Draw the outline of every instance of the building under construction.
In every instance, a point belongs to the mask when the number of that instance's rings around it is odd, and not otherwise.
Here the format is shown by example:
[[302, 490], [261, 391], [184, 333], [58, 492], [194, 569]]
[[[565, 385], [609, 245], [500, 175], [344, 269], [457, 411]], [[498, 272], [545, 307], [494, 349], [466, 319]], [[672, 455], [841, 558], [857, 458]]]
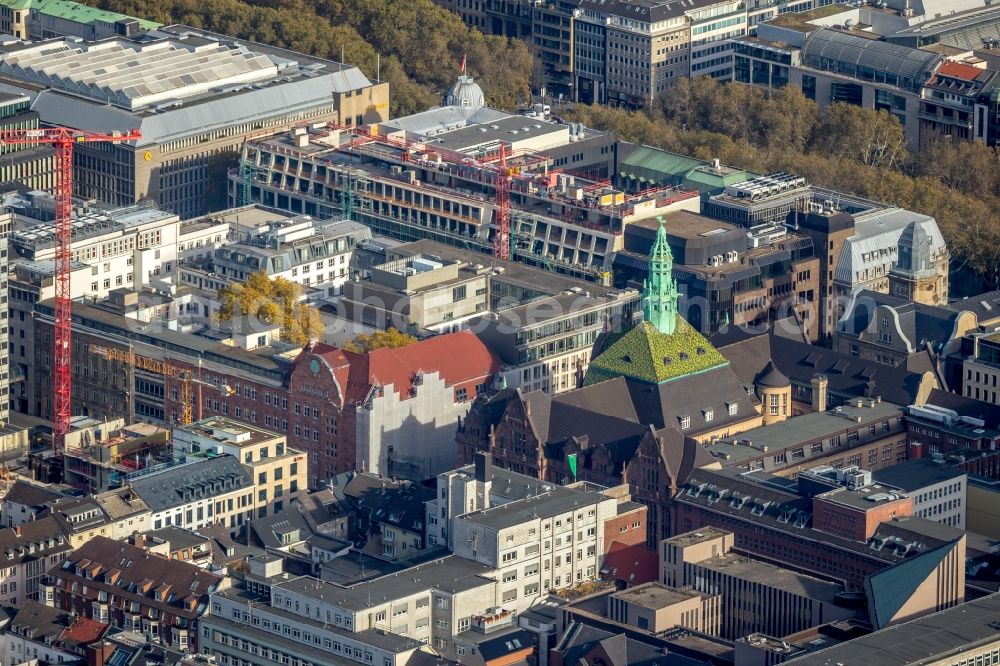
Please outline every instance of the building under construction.
[[631, 195], [612, 188], [609, 181], [614, 161], [614, 136], [535, 115], [514, 115], [482, 106], [444, 106], [400, 119], [358, 127], [313, 125], [245, 144], [243, 168], [230, 174], [230, 197], [233, 204], [252, 203], [322, 218], [340, 216], [367, 224], [374, 233], [408, 241], [429, 239], [596, 281], [607, 281], [614, 252], [621, 249], [625, 225], [674, 210], [699, 211], [698, 193], [658, 187]]

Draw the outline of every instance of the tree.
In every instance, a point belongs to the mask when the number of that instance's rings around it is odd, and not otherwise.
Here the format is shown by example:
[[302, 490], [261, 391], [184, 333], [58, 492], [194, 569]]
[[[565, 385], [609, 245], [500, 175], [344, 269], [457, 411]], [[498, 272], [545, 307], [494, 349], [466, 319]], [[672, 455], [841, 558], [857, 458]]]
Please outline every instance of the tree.
[[280, 338], [294, 344], [302, 345], [321, 335], [323, 327], [318, 311], [313, 307], [301, 302], [301, 293], [298, 284], [281, 277], [271, 280], [265, 272], [258, 271], [251, 274], [244, 284], [234, 283], [219, 290], [220, 308], [216, 316], [220, 322], [227, 322], [240, 317], [247, 317], [267, 325], [280, 325]]
[[371, 334], [359, 334], [343, 346], [345, 350], [357, 353], [366, 354], [374, 350], [384, 348], [399, 348], [417, 342], [417, 338], [411, 335], [402, 332], [393, 327], [389, 327], [386, 331], [376, 331]]

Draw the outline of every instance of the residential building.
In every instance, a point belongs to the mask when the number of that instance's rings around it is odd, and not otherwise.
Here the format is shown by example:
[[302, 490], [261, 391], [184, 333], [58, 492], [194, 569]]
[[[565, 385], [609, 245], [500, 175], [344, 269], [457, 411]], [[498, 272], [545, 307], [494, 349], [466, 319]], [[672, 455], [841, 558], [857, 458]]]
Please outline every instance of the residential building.
[[149, 507], [153, 529], [160, 529], [168, 524], [195, 530], [202, 527], [217, 524], [227, 526], [231, 532], [238, 532], [246, 522], [256, 515], [255, 482], [240, 460], [229, 454], [213, 457], [197, 457], [172, 465], [162, 465], [162, 469], [152, 468], [148, 473], [130, 479], [132, 490]]
[[0, 637], [0, 658], [6, 664], [20, 664], [35, 661], [54, 664], [85, 664], [87, 646], [100, 640], [109, 629], [109, 625], [47, 606], [32, 600], [26, 600], [18, 609]]
[[997, 86], [997, 72], [989, 69], [959, 62], [944, 61], [937, 69], [921, 91], [919, 115], [921, 144], [926, 145], [936, 140], [943, 140], [951, 142], [975, 141], [992, 145], [989, 133], [989, 120], [991, 113], [988, 103], [989, 91]]
[[[688, 322], [704, 335], [711, 335], [728, 324], [736, 325], [765, 326], [780, 318], [793, 317], [800, 321], [808, 340], [815, 341], [819, 337], [820, 261], [815, 255], [813, 240], [795, 233], [775, 234], [765, 243], [748, 248], [746, 231], [733, 225], [684, 210], [664, 215], [667, 237], [674, 259], [673, 273], [677, 280], [680, 294], [679, 310]], [[628, 225], [625, 234], [625, 250], [615, 255], [616, 283], [626, 285], [631, 279], [640, 282], [646, 278], [646, 257], [655, 238], [657, 226], [653, 220], [644, 220]]]
[[721, 621], [715, 633], [731, 641], [756, 631], [776, 636], [786, 636], [827, 622], [854, 618], [857, 610], [845, 608], [837, 603], [837, 595], [843, 591], [843, 586], [815, 578], [732, 552], [733, 533], [710, 527], [674, 536], [663, 541], [661, 547], [660, 580], [664, 585], [683, 588], [691, 585], [695, 591], [717, 595], [721, 607], [717, 612]]
[[992, 658], [1000, 651], [1000, 640], [995, 627], [996, 617], [1000, 609], [1000, 595], [993, 594], [936, 613], [915, 619], [796, 658], [791, 662], [798, 666], [817, 666], [821, 664], [857, 662], [861, 660], [874, 666], [953, 666], [964, 661]]
[[46, 601], [39, 593], [47, 571], [62, 560], [63, 555], [72, 549], [69, 539], [69, 532], [64, 521], [55, 516], [47, 516], [24, 524], [0, 529], [0, 549], [4, 554], [3, 566], [0, 570], [0, 595], [3, 605], [18, 607], [28, 600]]
[[186, 562], [170, 559], [135, 546], [103, 537], [97, 537], [64, 556], [49, 572], [51, 584], [46, 590], [56, 608], [121, 629], [144, 635], [147, 641], [159, 641], [165, 646], [189, 650], [196, 653], [199, 649], [200, 619], [208, 610], [209, 595], [227, 586], [227, 579]]
[[[0, 72], [15, 86], [43, 88], [31, 94], [33, 109], [45, 124], [68, 126], [79, 130], [138, 129], [143, 137], [133, 142], [77, 147], [74, 174], [75, 195], [119, 206], [130, 205], [148, 197], [185, 220], [206, 212], [206, 185], [209, 179], [209, 157], [239, 148], [246, 134], [281, 131], [298, 122], [377, 122], [388, 117], [388, 84], [372, 82], [355, 67], [242, 40], [237, 43], [230, 38], [186, 26], [170, 26], [142, 33], [141, 39], [119, 36], [95, 42], [57, 40], [20, 45], [4, 52]], [[71, 76], [53, 76], [68, 61], [76, 65]], [[116, 61], [124, 68], [111, 77], [106, 67]], [[163, 77], [164, 66], [169, 67], [172, 76]], [[122, 164], [135, 165], [126, 169], [116, 168]], [[145, 85], [156, 79], [155, 89]]]
[[109, 521], [111, 529], [109, 537], [113, 539], [123, 539], [137, 532], [143, 533], [152, 528], [150, 509], [130, 487], [126, 486], [94, 495], [94, 499], [100, 506]]
[[966, 529], [966, 515], [967, 507], [966, 496], [968, 475], [960, 469], [947, 465], [944, 461], [927, 458], [906, 461], [873, 472], [872, 477], [874, 481], [898, 488], [914, 499], [914, 515], [962, 529]]
[[434, 490], [406, 480], [398, 481], [393, 478], [383, 478], [379, 475], [361, 472], [355, 475], [343, 489], [347, 505], [357, 512], [358, 533], [367, 537], [366, 551], [390, 561], [412, 559], [427, 551], [446, 544], [438, 541], [429, 542], [426, 537], [426, 510], [425, 503], [435, 497]]
[[960, 378], [961, 393], [966, 397], [998, 405], [996, 385], [1000, 374], [1000, 333], [986, 333], [984, 334], [970, 335], [963, 347], [962, 371]]
[[205, 262], [209, 271], [229, 282], [244, 282], [252, 273], [263, 272], [271, 279], [282, 278], [301, 285], [308, 296], [311, 290], [324, 297], [338, 295], [351, 277], [352, 252], [356, 244], [371, 237], [370, 231], [362, 225], [349, 222], [321, 222], [304, 215], [290, 216], [256, 207], [229, 210], [225, 215], [236, 226], [235, 241], [215, 249], [210, 262]]
[[[210, 417], [188, 425], [175, 427], [172, 433], [174, 455], [179, 459], [194, 460], [201, 456], [230, 456], [241, 464], [252, 480], [254, 488], [253, 517], [258, 518], [281, 513], [289, 501], [308, 488], [309, 478], [307, 456], [302, 452], [287, 447], [285, 435], [255, 427], [224, 417]], [[194, 528], [198, 525], [184, 525]]]
[[0, 4], [0, 31], [10, 34], [22, 40], [40, 40], [63, 36], [73, 36], [90, 42], [116, 36], [135, 36], [142, 32], [159, 28], [160, 24], [151, 21], [93, 7], [68, 0], [7, 0]]
[[38, 485], [19, 478], [10, 485], [3, 499], [2, 512], [3, 522], [6, 527], [12, 527], [30, 522], [36, 519], [47, 504], [66, 496], [61, 490]]
[[762, 470], [779, 476], [793, 478], [802, 470], [821, 464], [843, 467], [853, 466], [871, 470], [887, 468], [907, 459], [908, 449], [904, 407], [875, 399], [860, 399], [855, 402], [820, 412], [807, 413], [785, 421], [748, 430], [733, 436], [720, 438], [705, 445], [708, 451], [723, 468], [731, 467], [747, 471]]
[[834, 347], [841, 352], [886, 365], [907, 365], [911, 356], [921, 357], [927, 348], [940, 357], [948, 356], [961, 348], [963, 337], [977, 329], [976, 316], [970, 312], [957, 312], [952, 309], [915, 302], [904, 297], [863, 290], [855, 290], [844, 305], [844, 311], [834, 335]]

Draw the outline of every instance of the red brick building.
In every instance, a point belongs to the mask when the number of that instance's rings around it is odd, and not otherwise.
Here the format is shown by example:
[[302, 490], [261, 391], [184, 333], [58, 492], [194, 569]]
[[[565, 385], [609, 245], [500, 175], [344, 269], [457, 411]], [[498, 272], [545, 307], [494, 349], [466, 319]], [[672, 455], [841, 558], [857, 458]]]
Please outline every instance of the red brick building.
[[[207, 338], [137, 323], [100, 306], [80, 304], [74, 308], [73, 413], [104, 419], [120, 417], [177, 422], [183, 396], [180, 380], [107, 359], [108, 347], [158, 360], [167, 360], [175, 370], [188, 371], [197, 379], [192, 385], [192, 412], [195, 419], [221, 415], [286, 435], [288, 447], [309, 453], [310, 485], [316, 487], [336, 473], [357, 469], [421, 480], [456, 465], [455, 428], [476, 397], [490, 385], [500, 366], [498, 359], [473, 333], [461, 332], [437, 336], [397, 349], [379, 349], [366, 354], [351, 353], [321, 343], [289, 355], [272, 348], [245, 350]], [[46, 367], [52, 360], [39, 357], [39, 416], [51, 418], [51, 385], [47, 383]], [[51, 324], [42, 316], [35, 326], [39, 345], [51, 337]]]

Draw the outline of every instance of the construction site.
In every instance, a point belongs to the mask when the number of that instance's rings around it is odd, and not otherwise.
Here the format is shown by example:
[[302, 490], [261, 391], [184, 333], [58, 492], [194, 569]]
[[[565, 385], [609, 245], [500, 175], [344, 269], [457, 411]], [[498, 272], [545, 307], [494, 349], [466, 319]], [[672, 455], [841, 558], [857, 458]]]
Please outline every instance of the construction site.
[[325, 219], [338, 217], [363, 223], [378, 234], [405, 241], [430, 239], [605, 284], [610, 283], [612, 254], [621, 249], [625, 225], [676, 210], [699, 211], [699, 193], [662, 186], [631, 194], [615, 189], [608, 178], [613, 159], [604, 137], [577, 124], [558, 123], [534, 117], [512, 116], [487, 108], [474, 109], [458, 118], [449, 117], [462, 109], [446, 107], [385, 123], [353, 127], [318, 124], [295, 129], [283, 135], [248, 140], [244, 145], [241, 168], [230, 173], [230, 201], [235, 205], [257, 204]]

